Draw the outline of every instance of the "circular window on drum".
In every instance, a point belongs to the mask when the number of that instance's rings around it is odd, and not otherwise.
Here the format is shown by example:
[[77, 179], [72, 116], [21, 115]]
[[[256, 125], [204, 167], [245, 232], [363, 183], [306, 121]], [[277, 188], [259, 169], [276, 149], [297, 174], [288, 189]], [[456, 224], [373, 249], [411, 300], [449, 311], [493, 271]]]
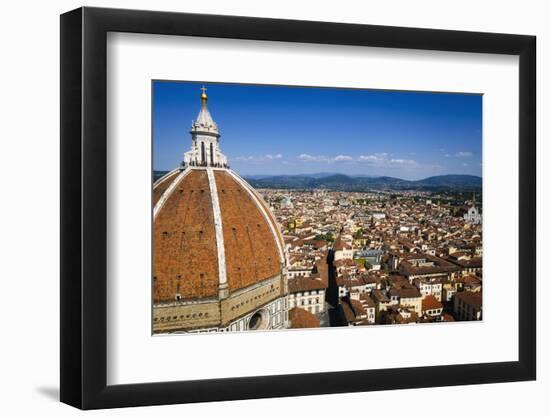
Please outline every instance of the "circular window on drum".
[[270, 320], [270, 314], [266, 309], [262, 309], [255, 312], [250, 318], [248, 324], [248, 330], [263, 330], [268, 329]]

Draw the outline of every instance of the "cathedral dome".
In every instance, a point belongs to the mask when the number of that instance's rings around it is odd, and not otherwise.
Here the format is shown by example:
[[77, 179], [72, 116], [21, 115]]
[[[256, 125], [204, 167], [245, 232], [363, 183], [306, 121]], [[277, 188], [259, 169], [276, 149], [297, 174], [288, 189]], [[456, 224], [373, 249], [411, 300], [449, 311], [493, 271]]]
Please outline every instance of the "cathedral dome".
[[173, 171], [162, 178], [154, 185], [153, 193], [154, 211], [154, 301], [170, 301], [178, 299], [198, 299], [219, 296], [220, 288], [227, 287], [229, 293], [248, 287], [280, 274], [284, 263], [282, 239], [275, 221], [266, 204], [256, 191], [235, 173], [228, 169], [191, 167], [186, 169]]
[[[186, 154], [182, 166], [170, 172], [153, 184], [153, 291], [155, 331], [173, 331], [206, 328], [227, 328], [239, 320], [243, 321], [236, 330], [252, 330], [282, 326], [288, 317], [272, 319], [270, 312], [275, 310], [266, 306], [286, 295], [285, 267], [286, 261], [282, 236], [274, 217], [262, 197], [244, 180], [227, 166], [227, 161], [219, 146], [219, 135], [204, 134], [204, 125], [193, 122], [192, 147]], [[198, 118], [217, 128], [206, 106], [205, 94], [203, 90], [201, 111]]]

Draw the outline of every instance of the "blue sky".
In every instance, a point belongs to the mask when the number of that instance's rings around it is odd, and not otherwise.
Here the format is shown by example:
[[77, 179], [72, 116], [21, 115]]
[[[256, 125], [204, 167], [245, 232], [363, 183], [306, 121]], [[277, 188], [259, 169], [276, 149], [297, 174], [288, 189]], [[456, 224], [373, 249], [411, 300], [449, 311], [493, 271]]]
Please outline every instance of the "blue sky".
[[[455, 174], [481, 175], [482, 145], [482, 97], [478, 95], [347, 89], [205, 83], [209, 98], [208, 107], [221, 132], [220, 142], [222, 151], [227, 155], [231, 167], [242, 175], [268, 175], [331, 172], [352, 175], [385, 175], [408, 179], [419, 179], [434, 175]], [[202, 82], [179, 82], [153, 81], [153, 160], [155, 170], [170, 170], [178, 165], [191, 144], [190, 126], [200, 109], [200, 89]]]

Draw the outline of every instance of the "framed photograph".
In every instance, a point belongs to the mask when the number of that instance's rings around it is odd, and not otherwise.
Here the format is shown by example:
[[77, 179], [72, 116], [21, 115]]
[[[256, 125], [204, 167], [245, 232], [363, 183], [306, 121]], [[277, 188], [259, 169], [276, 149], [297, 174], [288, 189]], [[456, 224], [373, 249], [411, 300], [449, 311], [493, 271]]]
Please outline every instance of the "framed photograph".
[[105, 408], [534, 380], [536, 376], [535, 36], [96, 8], [81, 8], [61, 15], [61, 401], [83, 409]]

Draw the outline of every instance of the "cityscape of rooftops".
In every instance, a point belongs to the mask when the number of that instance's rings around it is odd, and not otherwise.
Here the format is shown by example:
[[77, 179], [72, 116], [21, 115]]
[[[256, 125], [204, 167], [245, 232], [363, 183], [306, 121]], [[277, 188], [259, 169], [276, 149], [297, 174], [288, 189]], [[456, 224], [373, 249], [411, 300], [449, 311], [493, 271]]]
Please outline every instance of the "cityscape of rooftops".
[[153, 193], [153, 333], [187, 334], [399, 324], [449, 323], [482, 320], [482, 95], [468, 94], [167, 81], [153, 81]]

